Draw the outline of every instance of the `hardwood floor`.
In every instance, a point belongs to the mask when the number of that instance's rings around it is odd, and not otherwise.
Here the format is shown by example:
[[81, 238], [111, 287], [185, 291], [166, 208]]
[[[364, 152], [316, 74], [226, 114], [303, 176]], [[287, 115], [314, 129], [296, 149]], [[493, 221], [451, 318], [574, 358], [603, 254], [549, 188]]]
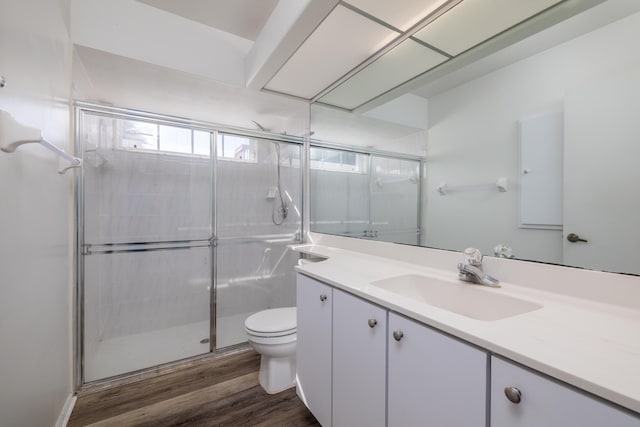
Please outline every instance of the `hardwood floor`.
[[69, 427], [88, 426], [142, 426], [146, 427], [171, 426], [302, 426], [319, 426], [317, 421], [295, 394], [295, 388], [273, 395], [268, 394], [258, 385], [259, 355], [250, 349], [231, 355], [201, 361], [195, 364], [147, 379], [98, 391], [82, 391], [79, 395], [68, 425]]

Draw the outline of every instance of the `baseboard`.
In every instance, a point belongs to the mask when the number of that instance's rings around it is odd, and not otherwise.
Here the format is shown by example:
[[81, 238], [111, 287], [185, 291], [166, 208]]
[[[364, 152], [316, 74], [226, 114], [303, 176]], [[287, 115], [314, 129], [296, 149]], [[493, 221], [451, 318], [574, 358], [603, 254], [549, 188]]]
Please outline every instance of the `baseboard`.
[[66, 400], [61, 412], [55, 425], [55, 427], [66, 427], [70, 418], [72, 412], [74, 408], [77, 398], [74, 394], [69, 394]]

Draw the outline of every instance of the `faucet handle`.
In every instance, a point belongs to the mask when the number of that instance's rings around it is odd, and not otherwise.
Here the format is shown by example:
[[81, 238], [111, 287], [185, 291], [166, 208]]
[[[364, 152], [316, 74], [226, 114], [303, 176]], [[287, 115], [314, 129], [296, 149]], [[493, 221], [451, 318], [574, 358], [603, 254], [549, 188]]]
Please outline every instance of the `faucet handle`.
[[479, 250], [475, 248], [466, 248], [463, 253], [465, 257], [465, 262], [476, 267], [480, 267], [482, 266], [482, 262], [483, 256]]

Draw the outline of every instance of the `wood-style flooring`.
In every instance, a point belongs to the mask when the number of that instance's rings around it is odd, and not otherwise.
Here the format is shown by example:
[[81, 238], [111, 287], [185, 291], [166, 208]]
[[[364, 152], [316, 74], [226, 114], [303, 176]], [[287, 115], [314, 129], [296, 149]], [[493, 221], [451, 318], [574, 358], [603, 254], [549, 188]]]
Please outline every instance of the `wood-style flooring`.
[[89, 426], [149, 426], [194, 426], [319, 426], [317, 421], [295, 394], [295, 387], [274, 395], [267, 394], [258, 384], [259, 355], [250, 349], [235, 354], [203, 360], [172, 371], [131, 383], [101, 390], [90, 390], [80, 392], [69, 422], [68, 427]]

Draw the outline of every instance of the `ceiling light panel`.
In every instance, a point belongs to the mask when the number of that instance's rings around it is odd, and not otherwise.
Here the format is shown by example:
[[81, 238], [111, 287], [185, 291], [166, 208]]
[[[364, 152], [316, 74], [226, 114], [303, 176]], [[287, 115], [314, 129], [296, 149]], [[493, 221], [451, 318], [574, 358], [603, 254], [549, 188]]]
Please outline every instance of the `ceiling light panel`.
[[413, 36], [454, 56], [455, 56], [540, 12], [562, 1], [561, 0], [464, 0]]
[[349, 0], [347, 3], [362, 11], [403, 31], [407, 30], [412, 26], [435, 10], [440, 6], [447, 2], [447, 0], [396, 0], [392, 1], [386, 0]]
[[310, 99], [368, 58], [394, 39], [399, 36], [398, 32], [393, 31], [343, 6], [337, 6], [285, 64], [265, 87], [270, 90]]
[[423, 73], [448, 59], [448, 58], [410, 39], [407, 39], [371, 64], [319, 99], [319, 102], [351, 110], [418, 75]]

